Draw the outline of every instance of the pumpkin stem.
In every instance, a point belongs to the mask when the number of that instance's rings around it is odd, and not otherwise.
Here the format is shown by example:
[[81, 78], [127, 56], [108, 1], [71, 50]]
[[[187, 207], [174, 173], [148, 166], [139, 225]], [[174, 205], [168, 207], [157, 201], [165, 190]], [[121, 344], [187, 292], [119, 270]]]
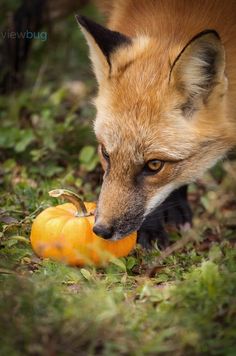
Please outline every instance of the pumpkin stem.
[[77, 209], [77, 211], [76, 216], [85, 217], [90, 215], [87, 210], [85, 205], [81, 198], [75, 193], [69, 190], [65, 189], [57, 189], [53, 190], [50, 190], [48, 194], [52, 197], [59, 198], [63, 198], [71, 202]]

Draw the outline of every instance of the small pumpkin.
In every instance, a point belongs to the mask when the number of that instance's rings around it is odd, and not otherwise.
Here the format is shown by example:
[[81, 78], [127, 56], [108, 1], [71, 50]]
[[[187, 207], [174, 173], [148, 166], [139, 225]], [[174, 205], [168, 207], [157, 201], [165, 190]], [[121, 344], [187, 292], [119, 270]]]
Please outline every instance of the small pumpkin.
[[137, 234], [134, 233], [120, 240], [114, 241], [105, 240], [96, 235], [92, 230], [94, 223], [94, 213], [96, 206], [94, 202], [85, 203], [74, 193], [70, 191], [62, 189], [58, 189], [49, 192], [50, 196], [55, 197], [60, 197], [65, 198], [72, 202], [56, 206], [47, 208], [37, 216], [33, 223], [30, 238], [33, 249], [38, 256], [45, 258], [49, 258], [67, 263], [67, 264], [80, 266], [92, 263], [98, 265], [104, 264], [112, 258], [126, 256], [135, 247]]

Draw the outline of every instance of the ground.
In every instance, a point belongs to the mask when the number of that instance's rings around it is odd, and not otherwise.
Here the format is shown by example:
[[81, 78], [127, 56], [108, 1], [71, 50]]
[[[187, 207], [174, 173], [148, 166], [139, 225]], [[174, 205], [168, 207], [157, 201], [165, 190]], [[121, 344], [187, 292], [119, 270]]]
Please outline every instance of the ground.
[[[236, 354], [236, 208], [236, 159], [232, 157], [221, 162], [200, 180], [190, 186], [189, 197], [194, 213], [194, 224], [191, 230], [179, 232], [171, 230], [172, 249], [163, 254], [158, 250], [146, 253], [139, 245], [128, 258], [117, 259], [103, 269], [90, 266], [77, 268], [38, 258], [32, 251], [29, 240], [30, 229], [35, 216], [45, 208], [59, 202], [47, 196], [49, 190], [61, 187], [76, 191], [87, 200], [97, 200], [102, 175], [96, 152], [96, 144], [91, 129], [94, 110], [90, 102], [96, 90], [87, 61], [86, 47], [73, 19], [69, 18], [64, 22], [58, 24], [50, 35], [53, 39], [49, 45], [35, 42], [32, 58], [28, 65], [25, 89], [0, 99], [1, 130], [0, 141], [0, 281], [0, 355], [148, 355], [223, 355], [232, 356]], [[155, 271], [150, 278], [149, 272], [154, 265]], [[93, 9], [87, 8], [87, 13], [94, 15]]]

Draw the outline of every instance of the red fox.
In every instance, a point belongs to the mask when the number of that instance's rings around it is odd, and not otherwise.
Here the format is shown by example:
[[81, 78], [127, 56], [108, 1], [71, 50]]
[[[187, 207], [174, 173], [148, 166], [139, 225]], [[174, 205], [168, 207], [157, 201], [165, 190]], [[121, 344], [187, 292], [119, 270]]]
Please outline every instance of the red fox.
[[132, 231], [139, 229], [147, 217], [175, 190], [195, 180], [236, 145], [236, 0], [230, 0], [116, 0], [103, 3], [109, 14], [108, 29], [84, 17], [76, 16], [89, 45], [91, 59], [99, 87], [95, 104], [98, 112], [93, 126], [99, 143], [99, 150], [102, 164], [105, 171], [103, 183], [99, 199], [94, 230], [97, 234], [105, 238], [120, 239]]

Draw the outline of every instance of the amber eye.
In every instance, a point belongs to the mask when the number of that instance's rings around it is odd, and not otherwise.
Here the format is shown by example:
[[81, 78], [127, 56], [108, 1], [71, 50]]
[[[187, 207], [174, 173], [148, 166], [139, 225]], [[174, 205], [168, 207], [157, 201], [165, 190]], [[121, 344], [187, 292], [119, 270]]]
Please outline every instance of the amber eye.
[[105, 145], [101, 145], [101, 152], [103, 156], [106, 161], [109, 161], [109, 157], [110, 159], [109, 155], [106, 150], [104, 146]]
[[163, 167], [164, 166], [164, 162], [159, 160], [151, 160], [147, 162], [144, 167], [144, 173], [149, 174], [155, 174], [159, 172]]

